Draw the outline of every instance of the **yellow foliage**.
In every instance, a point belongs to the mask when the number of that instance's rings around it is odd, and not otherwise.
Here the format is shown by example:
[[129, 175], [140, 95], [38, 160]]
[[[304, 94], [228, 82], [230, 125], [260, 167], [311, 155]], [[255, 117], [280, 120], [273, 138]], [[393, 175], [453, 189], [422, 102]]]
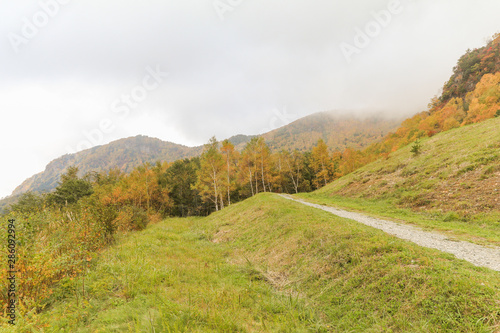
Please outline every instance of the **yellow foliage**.
[[479, 122], [494, 117], [497, 111], [500, 110], [500, 72], [495, 74], [486, 74], [477, 85], [475, 90], [469, 93], [466, 98], [469, 103], [469, 108], [467, 116], [464, 121], [463, 125]]

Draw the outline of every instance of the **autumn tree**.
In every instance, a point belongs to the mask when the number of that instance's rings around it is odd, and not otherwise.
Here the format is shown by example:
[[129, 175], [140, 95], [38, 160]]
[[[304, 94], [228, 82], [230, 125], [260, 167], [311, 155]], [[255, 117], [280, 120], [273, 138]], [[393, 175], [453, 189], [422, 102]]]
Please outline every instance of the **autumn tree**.
[[317, 144], [312, 150], [312, 158], [311, 165], [315, 173], [315, 178], [314, 183], [317, 188], [325, 186], [332, 180], [333, 176], [333, 164], [328, 151], [328, 148], [323, 139], [319, 139]]
[[218, 142], [215, 137], [212, 137], [206, 145], [200, 159], [200, 168], [197, 173], [197, 180], [195, 187], [199, 192], [204, 201], [211, 201], [215, 206], [216, 211], [224, 207], [223, 196], [225, 192], [226, 172], [226, 166], [224, 162], [224, 159], [218, 148]]
[[367, 164], [372, 161], [375, 157], [368, 155], [366, 155], [361, 151], [350, 148], [346, 148], [341, 156], [340, 167], [341, 174], [344, 175], [348, 174], [354, 171], [362, 166]]
[[155, 183], [154, 178], [153, 172], [150, 167], [147, 163], [146, 165], [140, 166], [133, 170], [130, 175], [126, 178], [127, 196], [130, 202], [135, 206], [140, 207], [148, 211], [150, 210], [151, 200], [153, 193], [157, 190], [158, 184]]
[[271, 191], [271, 187], [270, 180], [272, 164], [271, 163], [271, 154], [269, 149], [263, 137], [259, 137], [256, 142], [255, 147], [256, 159], [258, 167], [258, 171], [260, 174], [260, 180], [264, 192]]
[[304, 164], [304, 156], [299, 151], [295, 150], [291, 153], [287, 151], [283, 151], [280, 153], [281, 159], [280, 161], [282, 165], [282, 169], [283, 173], [287, 175], [291, 181], [293, 186], [294, 192], [298, 194], [302, 181], [303, 183], [303, 175], [302, 175]]
[[232, 204], [231, 203], [231, 191], [234, 187], [235, 170], [237, 166], [238, 162], [238, 153], [235, 149], [234, 145], [227, 139], [222, 142], [221, 151], [225, 164], [226, 168], [225, 173], [226, 171], [226, 181], [225, 186], [227, 189], [227, 195], [228, 205]]
[[471, 92], [467, 95], [466, 100], [469, 104], [469, 108], [466, 119], [464, 120], [464, 124], [468, 124], [480, 122], [495, 116], [500, 107], [500, 72], [495, 74], [486, 74], [477, 85], [475, 90]]
[[[259, 193], [257, 180], [256, 175], [257, 162], [256, 161], [256, 147], [255, 149], [257, 138], [252, 138], [246, 145], [241, 155], [240, 161], [239, 176], [239, 180], [243, 185], [247, 184], [250, 188], [252, 196]], [[256, 180], [254, 185], [254, 179]]]

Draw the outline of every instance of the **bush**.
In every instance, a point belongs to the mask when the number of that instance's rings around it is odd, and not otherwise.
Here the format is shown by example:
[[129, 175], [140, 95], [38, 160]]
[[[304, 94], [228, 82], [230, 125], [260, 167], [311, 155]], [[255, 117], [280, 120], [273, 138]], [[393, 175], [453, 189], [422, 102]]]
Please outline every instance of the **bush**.
[[455, 212], [450, 212], [444, 216], [443, 221], [446, 222], [459, 221], [461, 219], [459, 215]]
[[410, 151], [413, 155], [414, 156], [420, 155], [422, 146], [419, 140], [416, 140], [413, 144]]
[[122, 231], [143, 230], [147, 226], [148, 222], [148, 217], [147, 212], [143, 209], [139, 207], [133, 206], [125, 206], [119, 213], [115, 221], [118, 230]]

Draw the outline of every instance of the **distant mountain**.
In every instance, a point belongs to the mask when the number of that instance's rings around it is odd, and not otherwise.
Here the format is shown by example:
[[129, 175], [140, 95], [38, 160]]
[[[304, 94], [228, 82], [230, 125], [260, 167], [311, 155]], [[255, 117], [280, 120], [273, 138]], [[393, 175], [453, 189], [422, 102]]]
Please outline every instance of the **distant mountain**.
[[[288, 125], [269, 132], [262, 135], [272, 151], [289, 150], [310, 150], [321, 137], [332, 151], [342, 151], [347, 148], [360, 149], [367, 148], [364, 153], [376, 156], [393, 151], [414, 141], [421, 136], [431, 136], [439, 132], [481, 121], [500, 115], [500, 94], [498, 88], [500, 80], [500, 34], [496, 34], [486, 47], [468, 51], [459, 60], [449, 81], [444, 85], [442, 95], [431, 102], [430, 109], [404, 121], [398, 129], [400, 120], [389, 120], [382, 117], [360, 118], [332, 112], [317, 113], [298, 120]], [[106, 145], [96, 147], [74, 154], [65, 155], [49, 163], [44, 171], [29, 178], [16, 188], [11, 196], [0, 201], [0, 208], [16, 200], [16, 196], [28, 191], [47, 192], [53, 190], [57, 185], [60, 176], [70, 166], [78, 167], [82, 175], [90, 171], [98, 171], [118, 168], [126, 173], [144, 162], [170, 161], [197, 156], [202, 152], [203, 147], [188, 147], [143, 136], [118, 140]], [[255, 136], [245, 135], [238, 135], [228, 139], [241, 151], [247, 142]]]
[[[0, 200], [0, 209], [16, 201], [21, 194], [30, 191], [42, 193], [52, 191], [57, 186], [60, 176], [65, 173], [68, 167], [75, 166], [79, 168], [80, 176], [92, 171], [106, 171], [113, 168], [117, 168], [124, 172], [129, 172], [137, 166], [147, 162], [166, 161], [170, 162], [180, 159], [193, 157], [201, 154], [203, 146], [189, 147], [144, 136], [137, 136], [119, 140], [73, 154], [68, 154], [56, 159], [49, 163], [44, 171], [29, 178], [16, 188], [10, 197]], [[273, 151], [298, 149], [302, 151], [311, 149], [317, 142], [322, 137], [332, 150], [343, 150], [348, 147], [359, 149], [379, 140], [391, 130], [397, 127], [399, 121], [376, 118], [359, 119], [352, 116], [339, 116], [331, 112], [324, 112], [311, 115], [263, 135], [268, 145]], [[255, 136], [247, 135], [237, 135], [228, 139], [235, 145], [238, 150], [242, 150], [246, 144]]]
[[380, 116], [374, 116], [362, 118], [355, 116], [347, 115], [333, 112], [326, 112], [316, 113], [298, 120], [288, 125], [262, 135], [272, 151], [288, 150], [293, 150], [297, 149], [302, 151], [309, 150], [314, 147], [319, 139], [323, 139], [332, 151], [342, 151], [347, 148], [360, 149], [380, 140], [391, 131], [396, 129], [403, 119], [390, 119]]
[[13, 195], [15, 196], [28, 191], [44, 192], [48, 192], [54, 189], [57, 185], [60, 175], [64, 173], [69, 166], [74, 166], [78, 167], [81, 175], [91, 171], [99, 171], [108, 170], [112, 168], [117, 168], [124, 172], [129, 172], [135, 167], [147, 162], [153, 163], [157, 161], [174, 161], [179, 159], [191, 157], [199, 155], [202, 151], [202, 147], [188, 147], [145, 136], [137, 136], [118, 140], [105, 145], [99, 146], [73, 154], [68, 154], [56, 159], [49, 163], [44, 171], [33, 176], [26, 180], [14, 190]]
[[239, 134], [228, 139], [232, 144], [240, 150], [243, 149], [244, 145], [250, 141], [253, 137], [257, 137], [254, 135], [245, 135]]

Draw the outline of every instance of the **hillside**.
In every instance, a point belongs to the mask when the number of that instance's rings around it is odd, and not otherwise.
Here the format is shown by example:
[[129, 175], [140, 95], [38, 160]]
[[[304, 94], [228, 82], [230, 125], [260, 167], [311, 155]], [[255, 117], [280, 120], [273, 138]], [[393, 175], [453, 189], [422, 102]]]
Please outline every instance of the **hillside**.
[[429, 105], [428, 110], [421, 112], [410, 118], [405, 120], [395, 132], [388, 135], [382, 140], [367, 148], [363, 153], [374, 156], [380, 156], [389, 153], [407, 145], [422, 137], [432, 136], [438, 133], [470, 124], [480, 122], [500, 115], [500, 34], [498, 34], [484, 47], [473, 50], [468, 50], [459, 60], [449, 81], [444, 84], [441, 96], [434, 97]]
[[468, 50], [465, 55], [462, 56], [455, 67], [453, 75], [443, 88], [443, 93], [439, 100], [442, 102], [446, 102], [453, 98], [462, 98], [469, 92], [473, 91], [483, 76], [486, 74], [496, 73], [500, 71], [500, 64], [499, 60], [500, 52], [500, 34], [496, 34], [488, 44], [484, 47], [472, 50]]
[[[262, 135], [271, 151], [292, 150], [306, 151], [312, 149], [320, 138], [324, 140], [330, 151], [341, 152], [350, 147], [337, 163], [341, 166], [339, 174], [347, 174], [358, 167], [389, 154], [423, 137], [431, 137], [438, 133], [470, 124], [480, 122], [500, 115], [500, 71], [500, 36], [496, 35], [485, 47], [469, 51], [460, 58], [449, 81], [444, 85], [442, 96], [433, 98], [428, 110], [420, 113], [406, 120], [397, 128], [399, 121], [376, 118], [358, 119], [352, 116], [339, 116], [331, 112], [318, 113], [298, 120], [286, 126]], [[51, 162], [42, 173], [32, 176], [13, 191], [13, 197], [28, 191], [47, 192], [54, 189], [62, 173], [71, 165], [79, 167], [81, 173], [117, 168], [127, 173], [143, 162], [172, 161], [187, 157], [197, 156], [201, 153], [202, 147], [191, 148], [155, 139], [140, 137], [119, 140], [107, 145], [93, 148], [76, 154], [66, 155]], [[238, 135], [230, 139], [240, 152], [252, 136]], [[11, 202], [13, 198], [0, 201], [0, 208]]]
[[472, 240], [481, 240], [500, 245], [500, 117], [479, 123], [447, 131], [421, 141], [421, 151], [417, 156], [411, 152], [413, 144], [390, 154], [387, 158], [373, 162], [313, 193], [302, 196], [321, 202], [363, 210], [369, 210], [379, 215], [398, 217], [404, 219], [411, 215], [415, 217], [412, 222], [439, 229], [452, 231], [455, 235], [466, 234]]
[[391, 237], [382, 232], [270, 194], [261, 194], [206, 218], [168, 219], [120, 239], [118, 243], [87, 264], [86, 275], [62, 281], [49, 298], [50, 306], [39, 314], [28, 315], [18, 321], [18, 330], [30, 327], [44, 327], [44, 331], [94, 332], [101, 331], [214, 332], [382, 332], [488, 332], [499, 328], [498, 301], [500, 294], [500, 281], [496, 272], [476, 267], [448, 255]]
[[116, 168], [124, 172], [129, 172], [137, 166], [147, 162], [154, 163], [157, 161], [173, 161], [184, 158], [198, 155], [201, 151], [201, 147], [192, 148], [144, 136], [137, 136], [118, 140], [105, 145], [99, 146], [73, 154], [67, 154], [49, 163], [44, 171], [29, 178], [14, 190], [13, 195], [18, 195], [28, 191], [47, 192], [53, 190], [57, 185], [60, 175], [64, 173], [69, 166], [75, 166], [79, 168], [80, 176], [91, 171], [101, 171]]
[[270, 149], [274, 151], [287, 150], [293, 150], [297, 149], [301, 151], [309, 150], [316, 145], [319, 139], [323, 139], [331, 151], [343, 151], [347, 148], [358, 149], [362, 149], [375, 142], [379, 141], [390, 132], [395, 130], [403, 119], [389, 119], [381, 116], [362, 118], [345, 114], [343, 115], [338, 112], [321, 112], [300, 119], [288, 125], [262, 135], [268, 144]]
[[[56, 187], [60, 177], [70, 165], [78, 167], [81, 175], [91, 171], [99, 171], [117, 168], [124, 172], [129, 172], [137, 166], [147, 162], [165, 161], [170, 162], [181, 159], [200, 155], [203, 147], [188, 147], [144, 136], [137, 136], [116, 141], [73, 154], [65, 155], [49, 163], [44, 171], [27, 179], [13, 191], [12, 196], [16, 197], [27, 191], [44, 192], [49, 192]], [[347, 116], [341, 117], [335, 116], [330, 113], [318, 113], [298, 120], [293, 123], [263, 135], [271, 150], [273, 151], [298, 149], [303, 151], [311, 149], [320, 137], [328, 141], [332, 149], [359, 148], [364, 147], [378, 140], [398, 125], [398, 121], [379, 118], [371, 118], [363, 120]], [[242, 150], [246, 144], [255, 136], [237, 135], [228, 139], [235, 145], [238, 150]], [[15, 200], [11, 197], [0, 201], [0, 208]]]

